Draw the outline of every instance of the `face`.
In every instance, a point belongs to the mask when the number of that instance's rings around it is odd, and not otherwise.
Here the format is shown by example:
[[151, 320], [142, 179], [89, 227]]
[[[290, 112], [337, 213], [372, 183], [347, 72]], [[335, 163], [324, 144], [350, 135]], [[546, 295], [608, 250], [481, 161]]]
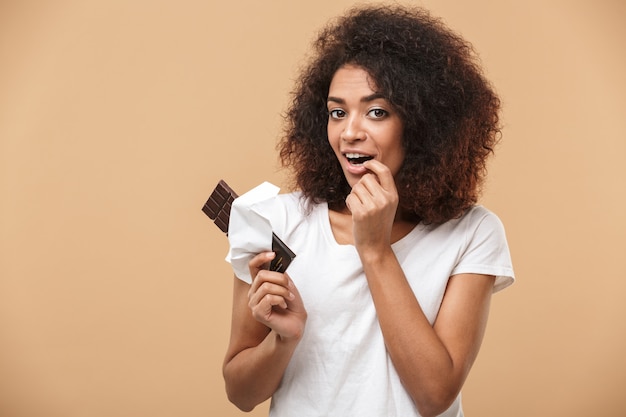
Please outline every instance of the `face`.
[[327, 102], [329, 116], [327, 129], [329, 141], [340, 163], [345, 176], [352, 188], [367, 171], [363, 164], [366, 160], [375, 159], [386, 165], [394, 176], [398, 173], [404, 159], [404, 151], [402, 145], [403, 123], [389, 102], [378, 93], [376, 86], [366, 70], [358, 66], [346, 65], [337, 70], [331, 82]]

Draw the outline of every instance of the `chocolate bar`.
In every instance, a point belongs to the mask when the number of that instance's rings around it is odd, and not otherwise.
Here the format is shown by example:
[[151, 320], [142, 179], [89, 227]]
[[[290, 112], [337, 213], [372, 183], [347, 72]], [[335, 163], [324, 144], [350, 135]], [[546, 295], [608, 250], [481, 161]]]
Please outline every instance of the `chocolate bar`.
[[201, 210], [211, 219], [215, 221], [214, 222], [223, 233], [227, 234], [232, 202], [239, 196], [222, 180], [220, 180]]
[[[228, 227], [232, 202], [239, 196], [228, 185], [225, 181], [220, 180], [215, 188], [202, 208], [202, 210], [215, 224], [223, 233], [228, 234]], [[296, 256], [284, 242], [272, 232], [272, 250], [277, 254], [270, 264], [270, 270], [280, 272], [284, 272], [295, 257]]]

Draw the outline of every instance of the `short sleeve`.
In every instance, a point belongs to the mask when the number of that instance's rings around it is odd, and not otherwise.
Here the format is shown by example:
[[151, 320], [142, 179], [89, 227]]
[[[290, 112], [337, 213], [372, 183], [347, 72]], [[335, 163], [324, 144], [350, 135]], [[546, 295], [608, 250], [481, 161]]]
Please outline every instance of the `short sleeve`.
[[510, 253], [503, 224], [495, 214], [480, 206], [469, 213], [466, 219], [466, 244], [465, 249], [461, 255], [458, 263], [453, 270], [452, 275], [468, 273], [492, 275], [496, 277], [493, 291], [497, 292], [511, 285], [515, 280]]

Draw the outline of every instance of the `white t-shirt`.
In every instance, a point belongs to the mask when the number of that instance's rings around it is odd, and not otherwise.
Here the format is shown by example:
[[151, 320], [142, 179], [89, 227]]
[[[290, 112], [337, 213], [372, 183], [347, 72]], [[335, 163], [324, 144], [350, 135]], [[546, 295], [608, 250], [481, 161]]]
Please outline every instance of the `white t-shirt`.
[[[271, 417], [343, 417], [420, 416], [413, 401], [404, 388], [386, 350], [369, 289], [357, 251], [353, 245], [341, 245], [336, 242], [330, 224], [327, 204], [313, 205], [310, 214], [306, 214], [300, 192], [280, 195], [259, 208], [270, 220], [273, 230], [297, 255], [287, 271], [301, 294], [308, 316], [304, 335], [293, 355], [279, 387], [273, 396], [270, 412]], [[476, 206], [459, 219], [452, 220], [440, 225], [418, 225], [408, 235], [391, 245], [419, 303], [430, 323], [434, 323], [450, 276], [463, 273], [495, 275], [494, 292], [509, 286], [515, 280], [503, 226], [495, 215], [481, 206]], [[463, 417], [460, 396], [442, 416], [449, 417]], [[239, 278], [251, 283], [249, 276]]]

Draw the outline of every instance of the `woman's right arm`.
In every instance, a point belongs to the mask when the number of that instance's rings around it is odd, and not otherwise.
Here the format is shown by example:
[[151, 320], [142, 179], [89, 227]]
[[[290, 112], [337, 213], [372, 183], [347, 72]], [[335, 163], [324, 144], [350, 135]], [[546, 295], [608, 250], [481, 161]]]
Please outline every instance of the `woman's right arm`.
[[259, 404], [272, 396], [279, 384], [295, 348], [303, 335], [306, 319], [306, 313], [300, 295], [288, 275], [263, 269], [274, 255], [273, 251], [257, 255], [250, 262], [250, 271], [254, 279], [251, 286], [235, 277], [234, 282], [231, 336], [223, 366], [223, 371], [227, 394], [230, 401], [243, 411], [249, 411]]

